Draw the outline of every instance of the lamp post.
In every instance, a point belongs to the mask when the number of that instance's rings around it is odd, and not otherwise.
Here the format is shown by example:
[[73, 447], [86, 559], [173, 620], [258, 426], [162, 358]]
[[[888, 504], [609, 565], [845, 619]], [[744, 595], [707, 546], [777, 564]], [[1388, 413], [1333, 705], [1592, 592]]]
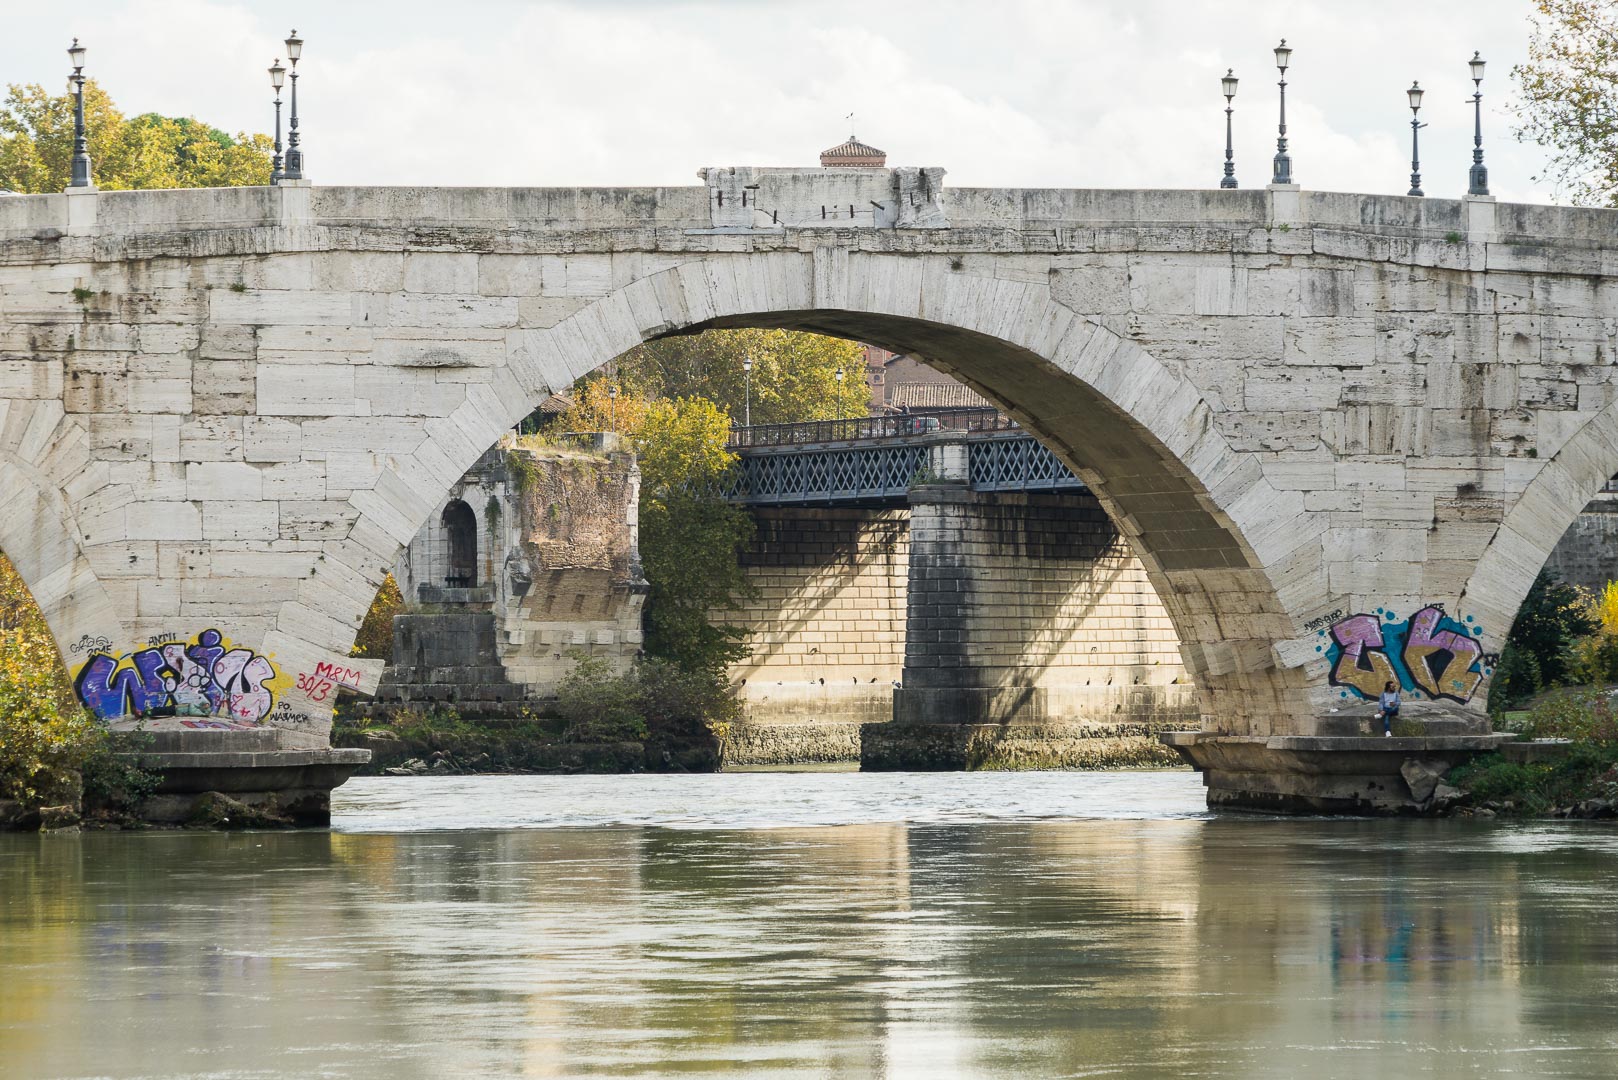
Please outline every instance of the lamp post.
[[1419, 122], [1418, 117], [1424, 92], [1419, 86], [1419, 82], [1414, 82], [1407, 92], [1409, 106], [1412, 112], [1412, 162], [1411, 187], [1407, 194], [1411, 196], [1420, 197], [1424, 196], [1419, 169], [1419, 130], [1427, 125]]
[[[837, 412], [841, 414], [843, 410], [841, 397], [843, 382], [845, 375], [844, 369], [840, 365], [835, 372]], [[840, 416], [837, 418], [841, 419], [844, 418]]]
[[303, 42], [294, 28], [284, 42], [291, 67], [291, 80], [289, 130], [283, 179], [303, 180], [303, 153], [300, 147], [299, 121], [297, 102], [297, 81], [299, 77], [295, 68], [301, 56]]
[[744, 427], [751, 428], [750, 399], [750, 375], [753, 365], [752, 357], [744, 357], [742, 363], [744, 374]]
[[1286, 71], [1289, 65], [1291, 51], [1283, 38], [1274, 51], [1275, 60], [1279, 73], [1280, 105], [1277, 150], [1274, 160], [1272, 184], [1279, 185], [1290, 185], [1294, 183], [1291, 171], [1292, 162], [1288, 152], [1288, 145], [1285, 112]]
[[618, 395], [618, 388], [616, 383], [610, 383], [608, 388], [609, 404], [609, 427], [611, 431], [616, 432], [616, 399]]
[[1238, 79], [1233, 76], [1233, 69], [1227, 69], [1227, 75], [1221, 78], [1222, 92], [1227, 104], [1225, 111], [1226, 117], [1226, 139], [1224, 173], [1219, 186], [1223, 189], [1234, 189], [1238, 187], [1234, 171], [1232, 133], [1232, 101], [1237, 91]]
[[274, 105], [275, 109], [275, 124], [274, 155], [272, 161], [271, 185], [278, 184], [284, 177], [283, 171], [281, 113], [281, 90], [284, 84], [286, 70], [277, 58], [268, 70], [275, 93]]
[[92, 186], [91, 163], [88, 149], [84, 107], [84, 88], [86, 80], [82, 73], [87, 51], [75, 37], [68, 50], [73, 71], [69, 78], [75, 98], [75, 139], [69, 188], [87, 188]]
[[1481, 57], [1479, 52], [1475, 51], [1474, 56], [1469, 62], [1470, 74], [1476, 88], [1471, 100], [1474, 105], [1475, 123], [1473, 161], [1469, 174], [1468, 195], [1488, 195], [1488, 174], [1484, 162], [1481, 131], [1481, 83], [1483, 79], [1486, 63]]

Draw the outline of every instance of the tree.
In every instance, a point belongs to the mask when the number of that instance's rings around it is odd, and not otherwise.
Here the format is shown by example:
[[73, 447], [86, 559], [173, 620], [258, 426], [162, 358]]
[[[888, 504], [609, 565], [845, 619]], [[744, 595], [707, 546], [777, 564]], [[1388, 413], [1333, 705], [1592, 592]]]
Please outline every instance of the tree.
[[[149, 113], [127, 118], [93, 80], [85, 83], [85, 107], [89, 146], [97, 187], [110, 190], [268, 185], [274, 144], [268, 135], [243, 133], [233, 136], [192, 118], [171, 118]], [[0, 188], [22, 193], [58, 192], [64, 189], [70, 177], [73, 150], [74, 110], [72, 95], [50, 95], [39, 85], [11, 85], [0, 113]]]
[[613, 382], [604, 375], [584, 380], [576, 385], [573, 392], [573, 405], [550, 424], [550, 430], [584, 432], [613, 431], [632, 436], [636, 434], [644, 421], [650, 402], [637, 392], [620, 389], [615, 397], [610, 392]]
[[1536, 0], [1528, 61], [1512, 69], [1523, 99], [1518, 138], [1552, 150], [1548, 176], [1578, 204], [1618, 206], [1618, 7], [1609, 0]]
[[721, 676], [725, 667], [749, 654], [741, 627], [711, 622], [712, 613], [736, 607], [736, 598], [749, 590], [738, 558], [742, 547], [751, 537], [754, 524], [744, 509], [721, 499], [722, 487], [738, 458], [725, 447], [730, 418], [712, 402], [703, 398], [687, 397], [651, 405], [636, 442], [642, 473], [642, 496], [640, 506], [641, 553], [649, 590], [646, 612], [648, 654], [670, 660], [686, 670]]
[[1541, 570], [1518, 612], [1508, 636], [1508, 644], [1528, 653], [1537, 665], [1540, 685], [1559, 684], [1567, 674], [1567, 650], [1575, 640], [1593, 633], [1599, 624], [1590, 613], [1588, 605], [1578, 589], [1561, 581], [1552, 573]]
[[623, 390], [646, 399], [709, 398], [739, 422], [746, 412], [748, 379], [743, 369], [743, 359], [751, 359], [751, 421], [760, 424], [866, 416], [870, 408], [863, 349], [852, 341], [815, 334], [775, 329], [736, 329], [667, 338], [636, 347], [618, 359], [614, 376]]
[[391, 571], [385, 577], [363, 620], [350, 653], [351, 656], [375, 659], [390, 660], [392, 655], [393, 635], [393, 619], [403, 608], [402, 593]]

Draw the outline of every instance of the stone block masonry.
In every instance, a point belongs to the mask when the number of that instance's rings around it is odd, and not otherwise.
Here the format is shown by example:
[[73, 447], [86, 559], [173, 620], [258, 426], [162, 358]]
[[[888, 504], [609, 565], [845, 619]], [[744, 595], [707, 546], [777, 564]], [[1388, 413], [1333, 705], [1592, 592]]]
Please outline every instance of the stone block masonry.
[[1545, 569], [1554, 573], [1564, 581], [1598, 593], [1610, 582], [1618, 580], [1618, 494], [1603, 493], [1589, 503], [1558, 542], [1545, 565]]
[[860, 725], [889, 719], [894, 689], [903, 675], [908, 584], [909, 512], [904, 509], [816, 508], [755, 508], [756, 537], [742, 558], [747, 580], [754, 591], [739, 611], [714, 613], [713, 618], [748, 628], [752, 655], [732, 668], [732, 678], [744, 705], [744, 717], [727, 742], [726, 757], [730, 763], [773, 763], [859, 760]]
[[558, 684], [583, 656], [599, 657], [621, 671], [639, 654], [642, 645], [641, 610], [645, 591], [638, 556], [638, 467], [632, 454], [619, 448], [615, 436], [600, 436], [599, 444], [517, 448], [509, 437], [483, 455], [451, 488], [440, 507], [410, 541], [394, 571], [407, 607], [395, 620], [393, 653], [373, 705], [359, 707], [362, 714], [388, 713], [400, 709], [451, 710], [465, 719], [517, 719], [538, 714], [554, 704]]
[[[908, 508], [757, 508], [755, 542], [743, 561], [756, 594], [739, 613], [715, 613], [752, 630], [753, 656], [732, 670], [745, 703], [745, 720], [727, 747], [727, 760], [738, 763], [860, 759], [864, 742], [884, 748], [863, 758], [893, 767], [938, 767], [937, 732], [909, 732], [909, 724], [1020, 725], [1021, 750], [992, 760], [1006, 766], [1161, 762], [1154, 733], [1197, 721], [1196, 693], [1181, 662], [1174, 628], [1143, 569], [1092, 495], [976, 494], [956, 485], [913, 488]], [[877, 731], [892, 719], [900, 730]]]
[[1618, 467], [1618, 211], [1318, 192], [945, 189], [942, 170], [709, 170], [696, 188], [580, 190], [291, 187], [25, 196], [0, 200], [0, 540], [37, 599], [84, 695], [108, 721], [273, 726], [295, 745], [324, 746], [337, 687], [374, 691], [379, 666], [349, 660], [354, 633], [383, 575], [476, 458], [549, 394], [647, 339], [709, 327], [778, 325], [863, 340], [937, 364], [1016, 416], [1087, 483], [1136, 554], [1177, 631], [1208, 739], [1308, 738], [1385, 670], [1441, 708], [1481, 717], [1494, 657], [1530, 584], [1569, 525]]

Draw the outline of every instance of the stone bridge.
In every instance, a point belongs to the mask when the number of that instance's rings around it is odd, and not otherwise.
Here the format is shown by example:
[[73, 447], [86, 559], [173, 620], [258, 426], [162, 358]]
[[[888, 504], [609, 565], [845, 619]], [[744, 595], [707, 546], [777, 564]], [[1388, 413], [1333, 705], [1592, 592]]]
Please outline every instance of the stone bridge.
[[[356, 627], [384, 572], [465, 468], [539, 401], [643, 340], [713, 327], [773, 326], [841, 335], [927, 358], [996, 402], [1073, 468], [1128, 539], [1173, 621], [1199, 697], [1203, 731], [1182, 740], [1233, 801], [1286, 798], [1280, 771], [1323, 767], [1298, 755], [1337, 749], [1343, 713], [1391, 678], [1431, 704], [1438, 730], [1481, 732], [1491, 662], [1533, 577], [1572, 520], [1618, 466], [1613, 350], [1618, 329], [1618, 215], [1611, 211], [1295, 191], [945, 190], [942, 169], [788, 170], [704, 169], [702, 186], [637, 190], [281, 188], [63, 194], [0, 199], [0, 540], [43, 608], [86, 702], [113, 723], [143, 712], [189, 726], [274, 728], [282, 746], [323, 746], [337, 687], [374, 687], [376, 667], [346, 658]], [[1461, 753], [1454, 738], [1431, 733], [1408, 753]]]

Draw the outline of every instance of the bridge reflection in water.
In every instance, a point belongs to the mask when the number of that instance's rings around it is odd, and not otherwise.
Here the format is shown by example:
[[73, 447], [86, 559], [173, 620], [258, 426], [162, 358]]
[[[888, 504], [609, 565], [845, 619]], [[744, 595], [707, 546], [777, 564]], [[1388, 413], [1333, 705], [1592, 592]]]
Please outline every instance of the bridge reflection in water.
[[[17, 1075], [449, 1076], [454, 1075], [1221, 1076], [1618, 1075], [1608, 999], [1618, 960], [1602, 883], [1618, 873], [1618, 847], [1587, 829], [1478, 828], [1457, 822], [1252, 822], [1150, 814], [1133, 820], [1033, 820], [1097, 783], [1120, 813], [1172, 793], [1188, 816], [1202, 808], [1189, 774], [860, 776], [767, 773], [704, 777], [532, 777], [356, 782], [339, 791], [338, 829], [349, 807], [423, 832], [0, 836], [0, 1074]], [[803, 819], [806, 809], [838, 813], [834, 827], [758, 827]], [[606, 827], [516, 829], [594, 813]], [[952, 820], [961, 805], [977, 808], [977, 821]]]

